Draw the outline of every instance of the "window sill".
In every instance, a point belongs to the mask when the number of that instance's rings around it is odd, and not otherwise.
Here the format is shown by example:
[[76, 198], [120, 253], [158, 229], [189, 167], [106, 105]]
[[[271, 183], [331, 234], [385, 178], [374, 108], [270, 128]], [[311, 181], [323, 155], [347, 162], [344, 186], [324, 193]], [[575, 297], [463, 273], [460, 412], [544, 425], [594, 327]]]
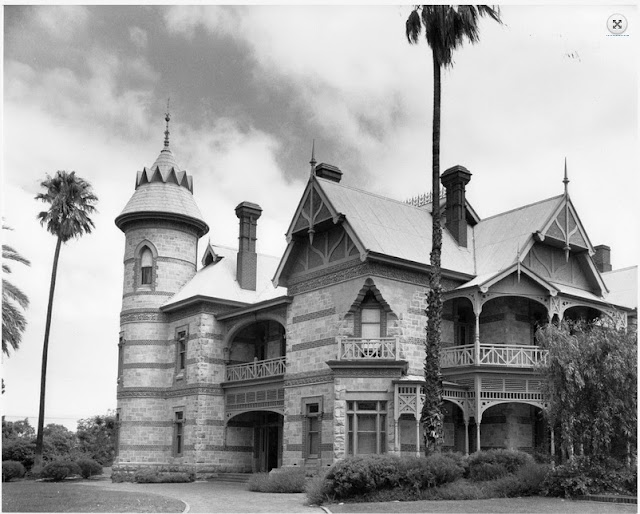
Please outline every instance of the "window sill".
[[175, 377], [176, 381], [185, 379], [184, 378], [184, 372], [179, 372]]

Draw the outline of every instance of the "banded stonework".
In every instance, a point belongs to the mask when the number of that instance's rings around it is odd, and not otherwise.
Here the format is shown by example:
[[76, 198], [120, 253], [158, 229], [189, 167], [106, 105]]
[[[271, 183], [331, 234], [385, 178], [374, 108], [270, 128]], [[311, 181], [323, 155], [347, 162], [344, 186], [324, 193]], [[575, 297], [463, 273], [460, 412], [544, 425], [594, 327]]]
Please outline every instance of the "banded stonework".
[[[193, 179], [178, 165], [169, 146], [168, 115], [165, 145], [153, 166], [137, 173], [136, 190], [115, 223], [125, 235], [117, 378], [118, 450], [113, 475], [132, 478], [138, 468], [189, 473], [205, 479], [229, 472], [258, 472], [291, 465], [316, 474], [349, 455], [384, 453], [415, 455], [423, 451], [420, 421], [424, 378], [431, 215], [429, 205], [407, 204], [340, 184], [342, 172], [334, 166], [312, 160], [312, 171], [286, 235], [287, 247], [281, 259], [260, 254], [258, 222], [263, 208], [247, 199], [237, 206], [239, 249], [209, 244], [198, 253], [199, 240], [209, 231], [193, 198]], [[637, 326], [637, 308], [619, 304], [609, 295], [610, 248], [592, 247], [567, 194], [481, 220], [463, 197], [471, 173], [459, 165], [444, 172], [447, 219], [444, 225], [442, 285], [444, 293], [440, 365], [444, 382], [444, 445], [447, 450], [468, 453], [481, 449], [504, 447], [546, 452], [552, 438], [542, 412], [548, 407], [537, 368], [546, 355], [536, 342], [536, 327], [553, 320], [606, 317], [619, 328]], [[616, 277], [620, 283], [637, 283], [637, 270]]]

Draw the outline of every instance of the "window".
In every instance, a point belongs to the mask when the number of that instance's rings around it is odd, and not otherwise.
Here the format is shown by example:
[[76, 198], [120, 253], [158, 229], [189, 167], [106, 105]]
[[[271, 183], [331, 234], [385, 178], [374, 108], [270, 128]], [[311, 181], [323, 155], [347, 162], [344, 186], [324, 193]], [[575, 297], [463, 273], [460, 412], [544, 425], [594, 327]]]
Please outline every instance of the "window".
[[306, 409], [307, 427], [306, 454], [307, 458], [319, 458], [320, 434], [320, 411], [318, 403], [306, 404], [307, 410]]
[[376, 454], [386, 453], [386, 448], [387, 444], [386, 439], [386, 401], [347, 401], [347, 423], [348, 427], [347, 442], [347, 455]]
[[141, 265], [141, 285], [152, 285], [153, 256], [151, 250], [147, 247], [145, 247], [141, 254], [140, 267]]
[[381, 312], [379, 308], [376, 309], [372, 308], [362, 308], [362, 319], [361, 323], [362, 331], [362, 338], [367, 338], [378, 339], [381, 335]]
[[187, 343], [187, 330], [181, 330], [177, 332], [177, 372], [179, 373], [184, 372], [186, 365]]
[[358, 336], [365, 339], [378, 339], [386, 334], [386, 326], [384, 312], [381, 305], [376, 299], [373, 293], [368, 291], [357, 313], [358, 318], [356, 324], [356, 331]]
[[118, 385], [122, 385], [122, 380], [124, 360], [124, 334], [125, 333], [121, 332], [119, 337], [118, 350], [118, 360], [117, 381]]
[[303, 417], [302, 436], [304, 459], [317, 459], [321, 458], [322, 428], [323, 396], [317, 396], [302, 398], [301, 403], [301, 413]]
[[173, 453], [175, 457], [182, 456], [184, 444], [183, 445], [184, 431], [184, 412], [181, 410], [176, 410], [174, 413], [174, 430]]
[[115, 451], [115, 456], [119, 455], [120, 432], [121, 423], [120, 418], [121, 409], [116, 409], [115, 426], [115, 439], [114, 443]]

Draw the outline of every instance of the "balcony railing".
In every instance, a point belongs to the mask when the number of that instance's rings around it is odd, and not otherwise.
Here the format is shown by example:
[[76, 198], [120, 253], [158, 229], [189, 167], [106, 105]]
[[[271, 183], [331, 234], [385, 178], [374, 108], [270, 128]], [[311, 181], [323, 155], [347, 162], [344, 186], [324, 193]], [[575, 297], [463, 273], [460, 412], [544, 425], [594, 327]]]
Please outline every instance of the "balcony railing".
[[286, 368], [286, 357], [279, 357], [260, 361], [256, 359], [252, 362], [227, 366], [226, 371], [226, 381], [230, 382], [237, 381], [242, 381], [263, 378], [273, 377], [285, 374]]
[[387, 360], [396, 360], [400, 359], [400, 347], [398, 337], [376, 338], [377, 339], [360, 338], [348, 338], [342, 337], [338, 339], [338, 360], [384, 359]]
[[548, 351], [536, 346], [510, 345], [502, 345], [480, 344], [477, 357], [474, 345], [467, 345], [441, 348], [441, 368], [460, 367], [474, 365], [480, 365], [499, 366], [521, 368], [532, 368], [539, 364], [543, 364], [546, 360]]

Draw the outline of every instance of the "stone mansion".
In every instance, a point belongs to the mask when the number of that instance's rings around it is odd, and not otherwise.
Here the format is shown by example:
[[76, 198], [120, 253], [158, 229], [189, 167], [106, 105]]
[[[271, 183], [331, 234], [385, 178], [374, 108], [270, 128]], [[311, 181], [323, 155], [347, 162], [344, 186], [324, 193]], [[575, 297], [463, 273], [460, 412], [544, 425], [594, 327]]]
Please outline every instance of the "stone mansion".
[[[420, 418], [431, 230], [430, 197], [401, 202], [340, 184], [342, 173], [336, 166], [312, 162], [312, 171], [286, 233], [287, 247], [281, 258], [256, 253], [260, 207], [245, 200], [234, 209], [239, 222], [238, 249], [208, 244], [198, 263], [198, 242], [209, 230], [194, 199], [192, 177], [180, 168], [169, 146], [168, 116], [164, 147], [152, 167], [138, 172], [134, 194], [114, 222], [125, 235], [123, 296], [120, 326], [117, 399], [118, 445], [114, 471], [128, 472], [140, 466], [165, 466], [192, 471], [203, 477], [225, 472], [265, 471], [284, 466], [323, 468], [346, 456], [376, 453], [417, 454], [421, 448]], [[472, 174], [460, 165], [442, 173], [444, 225], [442, 259], [445, 294], [441, 362], [444, 380], [445, 448], [465, 453], [492, 448], [549, 449], [554, 437], [544, 419], [545, 400], [535, 368], [545, 354], [536, 344], [535, 327], [554, 319], [607, 317], [619, 327], [637, 323], [637, 267], [611, 271], [609, 246], [593, 246], [565, 187], [565, 193], [481, 220], [464, 196]]]

